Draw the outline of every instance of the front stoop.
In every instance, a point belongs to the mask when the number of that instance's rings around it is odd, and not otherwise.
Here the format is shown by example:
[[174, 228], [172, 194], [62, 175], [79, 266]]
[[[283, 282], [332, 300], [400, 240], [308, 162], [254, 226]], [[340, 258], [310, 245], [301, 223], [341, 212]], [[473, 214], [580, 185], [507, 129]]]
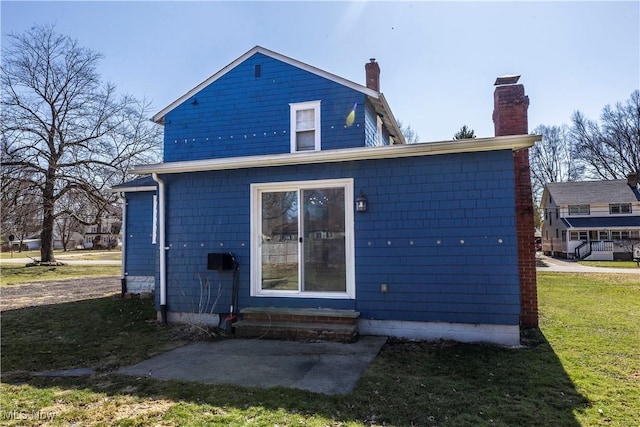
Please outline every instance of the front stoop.
[[345, 310], [278, 308], [268, 307], [270, 308], [245, 308], [240, 311], [241, 319], [233, 324], [236, 336], [246, 338], [262, 338], [296, 340], [318, 340], [340, 342], [353, 342], [357, 341], [358, 331], [357, 322], [360, 314], [355, 311]]

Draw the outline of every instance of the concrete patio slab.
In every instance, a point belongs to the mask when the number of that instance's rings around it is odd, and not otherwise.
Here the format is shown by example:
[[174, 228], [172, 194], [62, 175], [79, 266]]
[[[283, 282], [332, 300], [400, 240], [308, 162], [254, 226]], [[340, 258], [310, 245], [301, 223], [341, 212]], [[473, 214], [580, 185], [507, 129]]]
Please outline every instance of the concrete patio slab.
[[266, 388], [280, 386], [327, 394], [349, 394], [362, 374], [374, 359], [386, 341], [386, 337], [361, 336], [356, 343], [347, 344], [331, 342], [302, 342], [267, 340], [234, 339], [212, 342], [201, 342], [189, 345], [164, 353], [132, 366], [119, 369], [117, 373], [125, 375], [147, 377], [163, 380], [176, 380], [218, 384], [232, 384], [244, 386]]

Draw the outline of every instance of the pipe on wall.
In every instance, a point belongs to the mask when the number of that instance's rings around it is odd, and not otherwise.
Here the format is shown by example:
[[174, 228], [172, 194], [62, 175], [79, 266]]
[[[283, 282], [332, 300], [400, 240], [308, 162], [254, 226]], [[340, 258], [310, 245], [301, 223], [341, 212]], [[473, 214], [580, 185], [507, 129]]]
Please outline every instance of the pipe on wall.
[[167, 323], [166, 278], [166, 250], [167, 250], [165, 238], [165, 190], [164, 181], [158, 177], [157, 173], [152, 173], [152, 178], [158, 185], [158, 211], [159, 245], [159, 277], [160, 299], [160, 305], [161, 321], [166, 324]]
[[123, 297], [127, 291], [126, 278], [126, 244], [127, 236], [126, 232], [127, 212], [127, 203], [126, 196], [124, 192], [120, 192], [119, 195], [122, 199], [122, 214], [121, 231], [122, 239], [121, 254], [122, 258], [121, 265], [121, 293]]

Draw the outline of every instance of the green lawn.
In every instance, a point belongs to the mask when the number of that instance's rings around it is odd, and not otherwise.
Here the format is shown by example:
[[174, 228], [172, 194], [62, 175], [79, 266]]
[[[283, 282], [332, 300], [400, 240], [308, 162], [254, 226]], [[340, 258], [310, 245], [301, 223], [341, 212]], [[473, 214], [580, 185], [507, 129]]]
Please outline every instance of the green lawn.
[[52, 266], [36, 266], [26, 267], [22, 264], [6, 264], [4, 263], [0, 265], [0, 287], [8, 286], [37, 281], [59, 280], [86, 277], [87, 276], [109, 276], [120, 275], [122, 268], [118, 265], [74, 265]]
[[[122, 252], [119, 250], [82, 250], [70, 251], [54, 250], [54, 257], [58, 260], [62, 261], [67, 260], [122, 260]], [[28, 251], [18, 252], [14, 251], [13, 253], [9, 252], [0, 252], [0, 259], [23, 258], [40, 259], [40, 251]]]
[[583, 265], [596, 267], [617, 268], [638, 268], [638, 263], [633, 261], [578, 261], [578, 263]]
[[[109, 371], [183, 343], [179, 329], [156, 326], [151, 300], [99, 299], [2, 313], [2, 382], [0, 386], [0, 404], [5, 425], [12, 413], [23, 417], [13, 425], [40, 425], [47, 416], [52, 425], [94, 425], [149, 426], [155, 425], [316, 426], [413, 425], [468, 426], [491, 425], [504, 426], [627, 426], [638, 425], [640, 409], [640, 287], [637, 277], [630, 275], [539, 273], [540, 330], [528, 331], [524, 336], [526, 347], [514, 349], [444, 342], [436, 343], [389, 342], [349, 396], [328, 396], [281, 388], [265, 390], [251, 388], [162, 381], [113, 375]], [[29, 371], [89, 366], [99, 370], [99, 375], [82, 378], [45, 378], [32, 376]]]

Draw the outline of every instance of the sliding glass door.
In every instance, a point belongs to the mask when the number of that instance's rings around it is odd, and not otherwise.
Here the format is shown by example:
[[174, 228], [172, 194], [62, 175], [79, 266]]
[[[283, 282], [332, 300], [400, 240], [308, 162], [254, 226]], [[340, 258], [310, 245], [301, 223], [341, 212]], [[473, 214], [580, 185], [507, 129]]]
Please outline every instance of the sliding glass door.
[[300, 239], [302, 262], [300, 288], [304, 291], [329, 292], [327, 291], [346, 292], [345, 228], [345, 221], [344, 188], [322, 188], [301, 191], [303, 203], [302, 239]]
[[256, 295], [291, 295], [329, 297], [348, 296], [353, 293], [353, 244], [352, 235], [353, 214], [347, 201], [353, 194], [350, 179], [337, 181], [307, 182], [284, 184], [255, 184], [252, 193], [252, 205], [257, 214], [254, 218], [254, 231], [253, 270], [258, 277], [251, 277], [256, 282], [252, 289]]

